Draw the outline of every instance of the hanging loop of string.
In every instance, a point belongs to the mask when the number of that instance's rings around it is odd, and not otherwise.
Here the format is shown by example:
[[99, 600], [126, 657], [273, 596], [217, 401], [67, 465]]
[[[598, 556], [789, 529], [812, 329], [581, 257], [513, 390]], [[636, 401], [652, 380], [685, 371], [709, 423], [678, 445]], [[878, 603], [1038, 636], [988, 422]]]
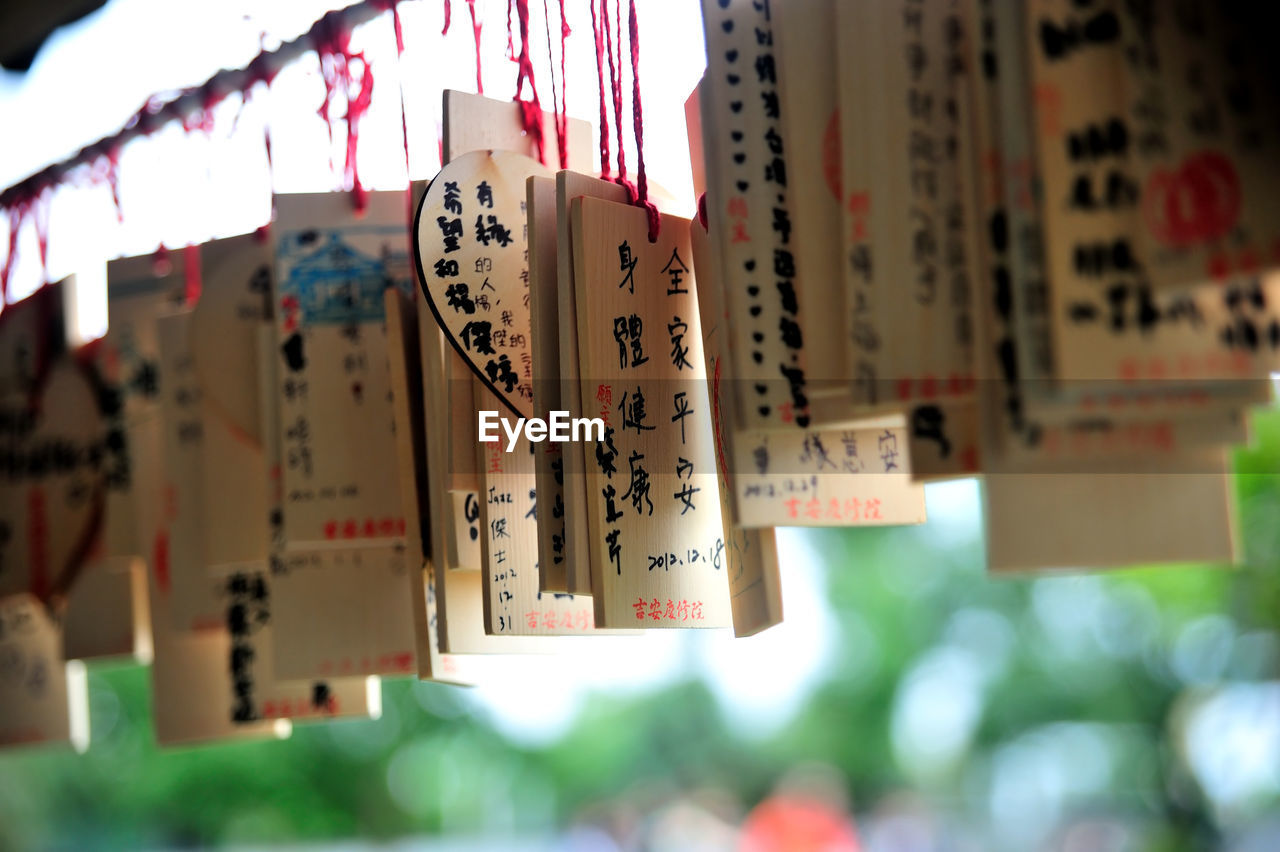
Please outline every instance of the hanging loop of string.
[[[320, 62], [325, 88], [325, 98], [318, 111], [329, 127], [329, 137], [332, 145], [334, 118], [331, 113], [336, 94], [341, 91], [347, 102], [344, 119], [347, 131], [343, 172], [344, 186], [350, 185], [356, 210], [361, 214], [367, 207], [368, 193], [360, 181], [357, 159], [359, 136], [359, 125], [371, 102], [374, 81], [371, 66], [362, 52], [353, 52], [350, 47], [351, 30], [340, 16], [330, 13], [321, 19], [313, 35], [313, 40]], [[357, 80], [352, 67], [357, 61], [360, 65], [359, 88], [352, 92]]]
[[[617, 175], [612, 179], [627, 190], [629, 203], [646, 208], [650, 242], [656, 242], [662, 221], [656, 207], [648, 198], [648, 186], [643, 149], [643, 111], [639, 76], [639, 33], [636, 1], [630, 0], [627, 32], [631, 72], [632, 120], [636, 151], [637, 173], [634, 185], [628, 178], [623, 137], [624, 67], [622, 63], [623, 33], [621, 27], [621, 0], [614, 0], [613, 23], [610, 23], [608, 0], [601, 0], [599, 17], [592, 2], [593, 28], [596, 32], [597, 64], [600, 81], [602, 178], [608, 179], [608, 124], [602, 55], [607, 59], [617, 142]], [[615, 32], [617, 37], [616, 50], [614, 42]]]
[[553, 112], [557, 141], [557, 151], [560, 169], [568, 169], [567, 124], [567, 104], [565, 70], [566, 41], [570, 32], [565, 15], [564, 0], [558, 0], [560, 15], [560, 65], [559, 90], [557, 91], [555, 64], [552, 47], [551, 24], [551, 16], [547, 0], [543, 0], [544, 19], [546, 27], [548, 54], [548, 61], [551, 77], [551, 88], [553, 100]]
[[595, 56], [598, 74], [599, 96], [599, 133], [600, 173], [601, 179], [610, 180], [610, 133], [606, 100], [604, 73], [604, 39], [601, 21], [606, 15], [605, 0], [600, 0], [600, 16], [597, 15], [597, 0], [589, 0], [593, 32]]
[[636, 0], [630, 0], [629, 17], [629, 34], [633, 89], [633, 116], [637, 161], [637, 202], [645, 207], [649, 223], [649, 242], [656, 242], [659, 233], [661, 222], [656, 206], [648, 198], [648, 187], [644, 156], [643, 131], [643, 115], [639, 75], [639, 42]]
[[[514, 60], [517, 64], [517, 77], [515, 91], [515, 102], [519, 105], [522, 127], [532, 140], [536, 157], [541, 163], [546, 164], [542, 109], [537, 92], [530, 52], [528, 0], [513, 0], [519, 29], [520, 49]], [[529, 95], [527, 100], [520, 97], [527, 80]], [[511, 0], [509, 0], [509, 15], [508, 22], [509, 44], [511, 44], [510, 20]]]

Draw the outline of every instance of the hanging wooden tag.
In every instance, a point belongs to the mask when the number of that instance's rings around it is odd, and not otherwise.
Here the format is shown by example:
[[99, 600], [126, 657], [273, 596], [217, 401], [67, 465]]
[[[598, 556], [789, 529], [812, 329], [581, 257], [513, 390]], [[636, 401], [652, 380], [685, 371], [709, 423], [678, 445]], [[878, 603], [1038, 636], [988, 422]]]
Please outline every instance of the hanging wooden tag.
[[420, 280], [429, 305], [453, 347], [496, 398], [516, 417], [532, 417], [532, 354], [529, 339], [528, 285], [525, 182], [532, 174], [551, 174], [528, 157], [500, 151], [467, 153], [446, 166], [430, 185], [415, 220]]
[[0, 708], [0, 748], [68, 741], [81, 753], [88, 747], [89, 727], [87, 680], [82, 665], [68, 666], [64, 661], [59, 633], [47, 610], [33, 595], [21, 594], [0, 598]]
[[385, 547], [280, 554], [273, 562], [271, 580], [275, 626], [275, 666], [278, 677], [289, 679], [362, 675], [400, 675], [416, 673], [414, 629], [410, 601], [410, 567], [402, 550]]
[[62, 615], [64, 653], [68, 660], [131, 659], [142, 664], [150, 663], [151, 647], [147, 609], [145, 563], [139, 558], [114, 557], [94, 560], [78, 577], [70, 589]]
[[274, 639], [272, 586], [266, 562], [222, 566], [212, 572], [218, 585], [218, 598], [225, 614], [225, 632], [229, 636], [228, 663], [230, 677], [231, 719], [237, 725], [261, 720], [284, 719], [299, 721], [347, 717], [376, 717], [380, 715], [380, 696], [376, 679], [359, 676], [285, 680], [276, 676], [274, 668]]
[[[1213, 83], [1220, 63], [1201, 64], [1194, 59], [1231, 28], [1220, 13], [1204, 8], [1205, 21], [1191, 38], [1179, 13], [1138, 22], [1127, 9], [1108, 10], [1112, 36], [1099, 43], [1065, 49], [1047, 35], [1083, 24], [1089, 13], [1064, 2], [1038, 6], [1022, 36], [1028, 49], [1030, 82], [1035, 88], [1034, 141], [1044, 185], [1045, 254], [1056, 377], [1065, 380], [1189, 380], [1257, 377], [1276, 367], [1280, 351], [1280, 280], [1269, 274], [1280, 211], [1273, 151], [1280, 142], [1273, 127], [1262, 125], [1264, 87], [1252, 87], [1244, 56], [1226, 72], [1235, 91], [1253, 93], [1255, 114], [1219, 100]], [[1121, 34], [1143, 32], [1134, 62]], [[1161, 109], [1152, 109], [1152, 91], [1168, 95]], [[1231, 278], [1230, 284], [1186, 288], [1197, 283]]]
[[788, 158], [782, 135], [782, 105], [777, 84], [773, 27], [767, 6], [746, 0], [702, 0], [708, 64], [704, 93], [708, 106], [703, 117], [703, 140], [714, 156], [707, 161], [708, 200], [714, 208], [710, 218], [717, 229], [723, 229], [721, 268], [734, 338], [730, 351], [734, 362], [733, 375], [745, 385], [733, 421], [736, 428], [806, 427], [810, 424], [808, 376], [809, 366], [802, 333], [805, 309], [795, 288], [795, 248], [788, 214]]
[[[264, 486], [268, 473], [262, 447], [258, 342], [261, 327], [270, 327], [270, 302], [272, 270], [271, 247], [254, 235], [212, 242], [201, 247], [203, 289], [190, 320], [190, 348], [200, 427], [202, 523], [217, 534], [204, 536], [204, 560], [208, 566], [264, 560], [267, 556], [269, 517]], [[285, 379], [285, 396], [299, 388], [296, 380]], [[264, 404], [278, 404], [271, 397]], [[265, 354], [274, 357], [273, 346]]]
[[[560, 379], [562, 408], [573, 418], [589, 417], [593, 402], [583, 398], [580, 368], [578, 305], [571, 214], [571, 204], [574, 198], [589, 197], [620, 203], [626, 202], [626, 190], [618, 184], [563, 169], [556, 177], [557, 257], [557, 285]], [[594, 464], [594, 457], [589, 457], [584, 444], [569, 444], [562, 448], [565, 511], [566, 591], [576, 594], [590, 594], [592, 590], [592, 552], [587, 543], [589, 534], [587, 472]]]
[[780, 129], [788, 153], [789, 217], [796, 271], [795, 286], [802, 304], [822, 307], [806, 311], [803, 338], [808, 360], [814, 423], [848, 419], [852, 409], [850, 340], [847, 331], [848, 302], [842, 282], [842, 214], [844, 198], [841, 177], [841, 133], [837, 67], [836, 0], [801, 0], [772, 7], [778, 92], [785, 106]]
[[407, 255], [402, 193], [370, 193], [367, 212], [357, 221], [344, 194], [284, 195], [277, 197], [275, 307], [279, 369], [278, 401], [282, 447], [283, 533], [287, 548], [303, 550], [316, 547], [383, 547], [403, 540], [405, 524], [396, 478], [382, 292], [388, 285], [410, 289], [413, 275]]
[[728, 397], [733, 390], [721, 381], [722, 367], [727, 360], [727, 318], [707, 229], [696, 217], [690, 224], [691, 252], [698, 277], [696, 290], [712, 421], [722, 525], [725, 535], [725, 555], [735, 636], [752, 635], [782, 621], [781, 586], [774, 529], [744, 529], [736, 525], [734, 517], [734, 431], [725, 421], [725, 412], [733, 403]]
[[[443, 94], [442, 166], [469, 152], [488, 150], [510, 151], [532, 158], [537, 158], [535, 139], [523, 130], [520, 104], [507, 100], [497, 100], [470, 93], [446, 89]], [[461, 512], [458, 528], [469, 536], [478, 512], [478, 500], [475, 496], [479, 483], [473, 448], [476, 442], [475, 421], [467, 407], [471, 398], [470, 371], [451, 349], [445, 355], [450, 384], [447, 454], [446, 481], [450, 491], [464, 492], [456, 498]], [[592, 154], [592, 128], [588, 122], [571, 118], [567, 122], [567, 147], [571, 164], [586, 167]], [[466, 550], [477, 555], [464, 566], [455, 564], [450, 567], [479, 570], [478, 537]], [[543, 111], [543, 127], [554, 127], [555, 115]]]
[[287, 737], [292, 729], [285, 720], [261, 720], [237, 723], [234, 717], [235, 696], [232, 677], [231, 639], [224, 627], [198, 631], [178, 631], [173, 628], [166, 596], [159, 594], [154, 569], [149, 572], [150, 625], [154, 647], [154, 657], [150, 670], [153, 721], [156, 741], [162, 747], [212, 741]]
[[201, 390], [202, 403], [229, 423], [232, 432], [240, 435], [250, 443], [260, 443], [259, 427], [261, 421], [256, 383], [249, 378], [256, 375], [258, 364], [257, 325], [270, 319], [273, 270], [273, 258], [269, 242], [254, 233], [209, 242], [200, 247], [202, 289], [192, 317], [191, 346], [197, 382]]
[[[429, 613], [433, 607], [437, 651], [442, 655], [544, 653], [554, 652], [556, 639], [537, 637], [487, 636], [483, 611], [478, 498], [475, 492], [468, 492], [476, 506], [474, 520], [459, 532], [457, 520], [467, 518], [447, 499], [453, 497], [444, 487], [448, 434], [440, 418], [425, 419], [425, 443], [428, 450], [427, 476], [428, 488], [433, 500], [440, 500], [446, 510], [430, 512], [433, 547], [429, 571], [432, 579], [427, 589]], [[440, 411], [448, 406], [449, 387], [444, 378], [444, 356], [450, 352], [420, 289], [417, 298], [424, 380], [424, 403], [429, 410]], [[449, 566], [456, 565], [456, 549], [464, 545], [472, 552], [476, 571], [454, 570]]]
[[8, 461], [0, 476], [0, 517], [6, 529], [0, 553], [0, 595], [29, 592], [46, 602], [66, 595], [82, 571], [92, 562], [95, 545], [101, 534], [106, 498], [106, 475], [101, 462], [107, 429], [99, 407], [99, 396], [85, 369], [65, 354], [46, 367], [32, 395], [22, 393], [10, 394], [0, 409], [5, 428], [0, 444]]
[[[552, 178], [530, 177], [525, 185], [529, 230], [529, 259], [531, 334], [534, 375], [534, 409], [536, 417], [549, 421], [553, 411], [564, 410], [561, 387], [559, 312], [557, 270], [557, 247], [556, 184]], [[547, 441], [534, 451], [536, 488], [543, 510], [537, 524], [539, 587], [541, 592], [568, 592], [565, 498], [563, 444]]]
[[649, 243], [647, 217], [642, 209], [583, 196], [571, 202], [581, 390], [590, 414], [601, 422], [585, 449], [593, 462], [586, 474], [593, 596], [598, 627], [717, 627], [731, 624], [710, 410], [693, 278], [688, 220], [663, 215], [657, 242]]
[[[1145, 473], [1135, 465], [1132, 472], [1041, 473], [988, 475], [983, 484], [988, 570], [994, 572], [1023, 572], [1036, 570], [1123, 567], [1127, 565], [1194, 562], [1232, 564], [1236, 551], [1228, 468], [1223, 450], [1210, 450], [1152, 464]], [[1071, 523], [1056, 522], [1069, 516]]]
[[[406, 559], [410, 567], [407, 571], [416, 645], [415, 654], [419, 679], [469, 686], [476, 681], [466, 662], [454, 656], [439, 653], [437, 602], [429, 554], [433, 546], [434, 522], [428, 508], [429, 479], [426, 467], [426, 435], [423, 417], [423, 359], [420, 349], [418, 305], [421, 295], [407, 296], [399, 290], [389, 289], [384, 293], [389, 341], [389, 359], [394, 407], [397, 453], [400, 460], [400, 485], [407, 517], [411, 518], [406, 537]], [[434, 324], [434, 317], [425, 321]]]
[[161, 264], [152, 256], [127, 258], [108, 262], [108, 332], [96, 349], [98, 372], [107, 388], [104, 398], [111, 402], [107, 411], [109, 426], [106, 459], [108, 490], [103, 556], [141, 556], [153, 565], [159, 557], [165, 559], [166, 543], [160, 535], [162, 436], [159, 411], [158, 346], [155, 320], [159, 315], [182, 308], [184, 293], [181, 254]]
[[[591, 597], [540, 592], [538, 574], [538, 525], [539, 499], [534, 468], [537, 446], [521, 437], [512, 448], [497, 442], [477, 445], [482, 464], [481, 521], [486, 633], [501, 635], [580, 635], [593, 631], [594, 622]], [[488, 406], [484, 387], [476, 385], [477, 406]]]
[[165, 496], [162, 519], [166, 558], [157, 565], [157, 589], [166, 599], [175, 630], [210, 629], [223, 623], [222, 613], [216, 592], [216, 581], [209, 575], [205, 544], [206, 536], [217, 529], [207, 526], [204, 498], [203, 433], [199, 394], [190, 347], [191, 312], [181, 312], [156, 319], [159, 349], [158, 374], [161, 380], [161, 417], [163, 432], [163, 492]]

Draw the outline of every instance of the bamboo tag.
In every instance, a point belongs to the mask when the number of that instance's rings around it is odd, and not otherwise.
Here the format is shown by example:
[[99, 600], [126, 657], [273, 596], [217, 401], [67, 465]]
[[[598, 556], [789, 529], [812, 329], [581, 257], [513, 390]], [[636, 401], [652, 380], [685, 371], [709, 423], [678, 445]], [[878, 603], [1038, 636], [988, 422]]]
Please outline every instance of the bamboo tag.
[[21, 594], [0, 598], [0, 709], [0, 748], [55, 742], [69, 742], [81, 753], [88, 747], [89, 721], [87, 683], [83, 666], [79, 664], [67, 665], [64, 661], [60, 635], [46, 608], [32, 595]]
[[283, 535], [288, 549], [390, 545], [403, 540], [405, 523], [398, 490], [390, 485], [396, 477], [382, 291], [389, 285], [409, 290], [413, 281], [405, 244], [404, 197], [399, 193], [371, 193], [367, 213], [357, 221], [344, 194], [282, 195], [277, 198], [275, 303], [279, 368], [278, 396], [283, 466]]
[[796, 267], [788, 203], [788, 160], [791, 152], [785, 150], [769, 6], [744, 0], [702, 0], [708, 62], [703, 93], [709, 106], [703, 119], [703, 141], [716, 157], [707, 163], [708, 197], [716, 229], [723, 229], [721, 268], [735, 341], [730, 349], [734, 364], [733, 376], [744, 384], [733, 420], [736, 428], [808, 427], [810, 420], [807, 374], [810, 369], [802, 335], [806, 310], [795, 287]]
[[663, 214], [657, 242], [650, 243], [644, 210], [584, 196], [571, 202], [582, 394], [604, 429], [584, 445], [591, 463], [586, 474], [593, 597], [598, 627], [717, 627], [731, 624], [712, 430], [694, 282], [688, 220]]
[[740, 528], [735, 523], [733, 489], [735, 480], [732, 466], [734, 431], [725, 422], [725, 411], [732, 403], [726, 399], [732, 392], [731, 383], [721, 384], [721, 367], [727, 356], [728, 335], [725, 329], [726, 315], [708, 232], [697, 218], [690, 222], [690, 241], [694, 267], [699, 276], [697, 294], [704, 360], [708, 379], [722, 525], [725, 535], [730, 598], [735, 635], [741, 637], [762, 631], [782, 621], [781, 585], [774, 532], [772, 528], [753, 530]]

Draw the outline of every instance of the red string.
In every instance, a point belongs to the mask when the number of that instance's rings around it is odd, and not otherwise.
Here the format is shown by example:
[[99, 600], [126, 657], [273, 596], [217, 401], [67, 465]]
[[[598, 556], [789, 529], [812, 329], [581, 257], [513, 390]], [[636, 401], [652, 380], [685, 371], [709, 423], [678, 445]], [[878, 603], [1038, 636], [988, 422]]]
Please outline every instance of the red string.
[[[602, 0], [602, 18], [604, 25], [605, 45], [608, 64], [618, 144], [617, 149], [617, 162], [618, 174], [616, 182], [627, 187], [627, 177], [622, 129], [622, 91], [618, 76], [621, 55], [615, 65], [613, 35], [608, 15], [607, 0]], [[621, 49], [621, 32], [619, 27], [618, 36], [618, 49]], [[619, 9], [615, 1], [615, 12]]]
[[187, 307], [192, 307], [198, 302], [202, 289], [202, 272], [200, 247], [197, 243], [185, 246], [183, 252], [185, 287], [185, 301]]
[[[407, 220], [412, 230], [413, 210], [412, 178], [410, 171], [410, 152], [404, 89], [403, 55], [405, 46], [401, 19], [398, 10], [398, 0], [382, 0], [389, 5], [392, 15], [397, 47], [397, 67], [399, 78], [400, 101], [402, 125], [402, 138], [405, 156], [406, 176], [406, 200]], [[448, 26], [448, 4], [446, 0], [446, 33]], [[411, 254], [413, 249], [412, 233], [410, 233], [410, 248]]]
[[37, 197], [32, 209], [32, 219], [36, 232], [38, 249], [41, 265], [42, 273], [41, 286], [49, 282], [47, 257], [48, 251], [49, 207], [52, 188], [46, 188]]
[[19, 201], [7, 210], [8, 226], [8, 251], [3, 268], [0, 272], [0, 294], [7, 305], [10, 281], [15, 262], [19, 232], [26, 215], [27, 202]]
[[118, 222], [123, 224], [123, 214], [119, 186], [119, 167], [120, 147], [116, 145], [109, 148], [105, 155], [107, 165], [106, 178], [110, 188]]
[[637, 159], [637, 201], [646, 208], [649, 224], [649, 242], [656, 242], [660, 227], [660, 219], [656, 206], [647, 199], [647, 180], [643, 150], [643, 117], [639, 76], [639, 45], [636, 0], [630, 0], [629, 21], [630, 52], [632, 71], [633, 93], [633, 118]]
[[[602, 27], [596, 11], [596, 0], [589, 0], [594, 40], [595, 53], [598, 75], [600, 115], [599, 126], [600, 171], [602, 179], [610, 179], [610, 145], [608, 115], [606, 101], [604, 74], [604, 40]], [[600, 0], [601, 6], [601, 18], [605, 17], [604, 0]]]
[[697, 204], [697, 214], [700, 222], [704, 229], [709, 229], [708, 209], [706, 192], [704, 192], [699, 197]]
[[565, 70], [565, 57], [566, 41], [569, 31], [565, 17], [564, 0], [559, 0], [561, 21], [560, 30], [560, 41], [561, 45], [559, 91], [557, 96], [557, 85], [550, 27], [551, 23], [548, 0], [543, 0], [544, 16], [546, 27], [549, 67], [551, 75], [551, 88], [553, 99], [553, 113], [557, 138], [557, 151], [561, 170], [568, 167], [567, 130], [567, 108]]
[[[516, 60], [518, 67], [515, 101], [519, 104], [523, 129], [533, 140], [535, 152], [538, 160], [545, 165], [546, 161], [541, 107], [535, 84], [534, 71], [530, 55], [529, 22], [528, 0], [513, 0], [518, 20], [521, 47]], [[528, 100], [521, 99], [521, 95], [526, 79], [528, 83], [529, 95]]]
[[447, 35], [451, 24], [451, 4], [450, 0], [444, 0], [444, 24], [440, 35]]
[[[368, 195], [359, 178], [357, 158], [360, 121], [370, 105], [373, 87], [373, 77], [370, 65], [362, 52], [356, 53], [350, 50], [350, 31], [346, 27], [341, 16], [330, 13], [318, 22], [313, 38], [320, 60], [325, 89], [325, 98], [318, 111], [328, 125], [331, 143], [333, 136], [333, 118], [330, 112], [336, 93], [341, 90], [347, 100], [345, 119], [347, 133], [344, 172], [344, 187], [349, 184], [357, 212], [363, 213], [367, 206]], [[358, 89], [353, 95], [352, 87], [357, 82], [351, 66], [358, 60], [362, 67]]]

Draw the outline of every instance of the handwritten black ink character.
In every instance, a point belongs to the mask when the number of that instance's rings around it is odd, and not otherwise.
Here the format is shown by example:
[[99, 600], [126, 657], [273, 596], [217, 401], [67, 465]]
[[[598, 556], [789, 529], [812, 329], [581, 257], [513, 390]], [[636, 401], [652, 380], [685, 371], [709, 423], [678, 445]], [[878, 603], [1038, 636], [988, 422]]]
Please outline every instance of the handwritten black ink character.
[[817, 470], [821, 471], [825, 466], [834, 469], [838, 469], [836, 465], [830, 458], [829, 453], [818, 433], [810, 433], [805, 436], [803, 444], [803, 451], [799, 461], [805, 463], [816, 462]]
[[633, 368], [645, 363], [650, 359], [643, 353], [641, 336], [643, 327], [642, 319], [635, 313], [629, 315], [614, 317], [614, 336], [619, 348], [620, 369], [624, 369], [629, 366]]
[[460, 272], [459, 265], [456, 260], [446, 259], [439, 259], [434, 265], [434, 270], [437, 278], [457, 277]]
[[625, 390], [618, 408], [623, 418], [622, 430], [631, 428], [635, 429], [638, 436], [643, 431], [651, 431], [656, 427], [643, 425], [646, 418], [646, 398], [638, 385], [634, 393]]
[[689, 403], [687, 392], [683, 391], [679, 391], [674, 394], [673, 399], [674, 410], [675, 412], [671, 418], [671, 422], [679, 422], [681, 430], [681, 441], [682, 445], [686, 442], [685, 423], [685, 419], [694, 412]]
[[684, 276], [690, 271], [678, 254], [678, 248], [674, 248], [671, 257], [660, 272], [669, 276], [670, 282], [667, 295], [687, 294], [689, 292], [684, 281]]
[[779, 328], [783, 342], [788, 348], [797, 350], [801, 349], [803, 345], [801, 329], [796, 322], [787, 317], [781, 317], [779, 320]]
[[495, 541], [500, 538], [510, 538], [508, 530], [508, 519], [504, 517], [494, 519], [490, 522], [491, 532], [491, 540]]
[[878, 438], [878, 448], [880, 457], [884, 466], [884, 473], [899, 469], [898, 462], [899, 455], [897, 434], [887, 429]]
[[777, 120], [780, 116], [779, 97], [777, 91], [770, 90], [761, 93], [762, 103], [765, 116], [769, 119]]
[[779, 206], [772, 208], [772, 229], [779, 237], [780, 243], [785, 245], [789, 244], [792, 226], [788, 210]]
[[624, 240], [618, 247], [619, 261], [619, 271], [627, 273], [618, 286], [620, 290], [625, 285], [631, 294], [634, 294], [634, 271], [638, 261], [634, 255], [628, 241]]
[[615, 528], [609, 531], [606, 535], [606, 541], [608, 548], [608, 558], [616, 566], [617, 576], [621, 576], [621, 548], [619, 544], [620, 530]]
[[450, 253], [460, 250], [459, 241], [464, 232], [462, 222], [460, 218], [449, 219], [441, 215], [436, 219], [444, 242], [444, 253]]
[[611, 426], [606, 426], [604, 433], [604, 440], [596, 444], [596, 459], [601, 472], [609, 479], [616, 471], [616, 460], [618, 453], [613, 441], [614, 431]]
[[451, 181], [445, 183], [445, 193], [444, 204], [446, 211], [455, 216], [461, 215], [463, 209], [460, 200], [460, 191], [457, 183]]
[[477, 187], [477, 200], [480, 205], [492, 209], [493, 207], [493, 193], [492, 188], [486, 181], [482, 181]]
[[776, 85], [776, 69], [774, 57], [770, 54], [761, 54], [755, 59], [754, 67], [757, 74], [758, 80], [761, 84], [767, 84]]
[[301, 333], [295, 332], [281, 345], [281, 350], [287, 366], [293, 371], [301, 371], [306, 365], [303, 339]]
[[672, 322], [667, 325], [669, 335], [672, 346], [671, 357], [673, 366], [678, 370], [687, 368], [693, 370], [692, 366], [688, 360], [689, 347], [683, 344], [683, 338], [688, 329], [688, 324], [681, 320], [680, 316], [674, 316]]
[[494, 241], [500, 246], [506, 248], [511, 242], [510, 231], [502, 226], [495, 215], [484, 216], [478, 215], [476, 221], [476, 240], [487, 247]]
[[463, 326], [460, 336], [467, 349], [485, 355], [495, 355], [496, 352], [492, 344], [492, 330], [491, 323], [484, 321], [470, 321]]
[[630, 499], [637, 514], [644, 515], [641, 504], [645, 502], [648, 506], [648, 515], [653, 516], [653, 505], [649, 497], [650, 485], [648, 472], [640, 463], [646, 456], [633, 450], [629, 458], [629, 462], [631, 478], [628, 489], [621, 497], [625, 500]]
[[952, 446], [945, 433], [946, 420], [945, 413], [936, 405], [918, 406], [912, 413], [911, 433], [914, 437], [935, 442], [939, 446], [939, 458], [946, 459], [950, 457]]
[[611, 484], [607, 484], [602, 490], [602, 495], [605, 499], [606, 503], [605, 523], [610, 524], [616, 523], [617, 520], [623, 517], [623, 513], [618, 509], [615, 499], [617, 495], [615, 487]]
[[764, 165], [764, 180], [775, 183], [781, 187], [786, 187], [787, 183], [786, 168], [785, 161], [779, 157], [774, 157]]
[[469, 296], [469, 285], [460, 282], [449, 285], [446, 289], [447, 304], [457, 312], [462, 312], [469, 315], [476, 313], [475, 301]]
[[470, 526], [470, 540], [477, 541], [479, 534], [476, 524], [480, 513], [477, 495], [473, 492], [468, 492], [464, 500], [464, 519]]

